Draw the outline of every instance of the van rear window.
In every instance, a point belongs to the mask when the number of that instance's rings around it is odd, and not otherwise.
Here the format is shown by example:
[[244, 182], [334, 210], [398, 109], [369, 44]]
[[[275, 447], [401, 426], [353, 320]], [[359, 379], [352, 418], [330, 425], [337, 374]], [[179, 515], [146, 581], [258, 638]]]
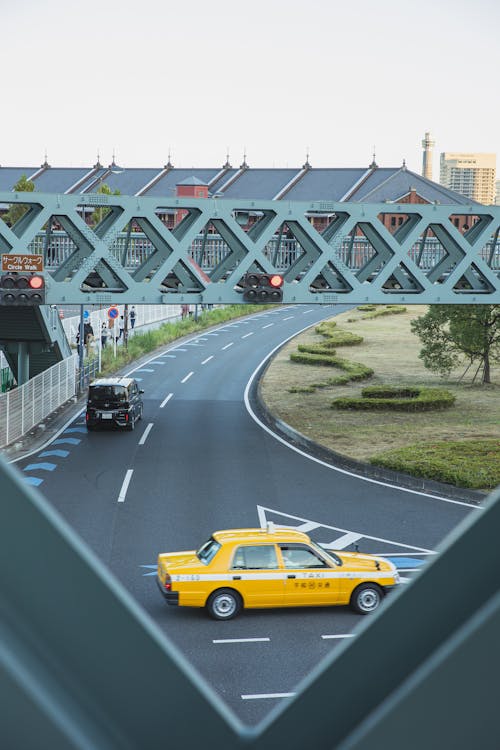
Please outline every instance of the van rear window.
[[127, 392], [125, 386], [113, 385], [103, 385], [99, 386], [91, 386], [89, 389], [89, 402], [99, 402], [104, 400], [123, 401], [127, 400]]

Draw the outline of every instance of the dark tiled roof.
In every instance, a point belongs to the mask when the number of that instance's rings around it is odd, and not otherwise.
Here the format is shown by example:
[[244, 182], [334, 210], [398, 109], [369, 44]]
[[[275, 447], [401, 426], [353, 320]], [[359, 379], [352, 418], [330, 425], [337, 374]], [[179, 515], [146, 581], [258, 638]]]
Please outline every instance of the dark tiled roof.
[[431, 202], [435, 201], [444, 204], [455, 204], [468, 205], [477, 203], [470, 199], [431, 181], [409, 170], [403, 168], [398, 170], [384, 169], [377, 169], [373, 175], [354, 193], [351, 200], [358, 202], [367, 202], [374, 203], [398, 200], [409, 193], [413, 189], [422, 197]]
[[[135, 195], [163, 171], [163, 167], [153, 168], [132, 168], [126, 169], [118, 166], [112, 168], [112, 171], [104, 177], [103, 181], [110, 189], [112, 193], [117, 190], [123, 195]], [[92, 192], [96, 192], [99, 186], [99, 183], [92, 188]]]
[[295, 201], [320, 200], [340, 201], [352, 188], [368, 171], [366, 168], [332, 169], [321, 168], [317, 169], [310, 169], [305, 174], [286, 194], [285, 199]]
[[12, 190], [15, 184], [24, 176], [28, 178], [35, 173], [40, 168], [34, 167], [2, 167], [0, 170], [0, 190], [5, 191]]
[[224, 191], [223, 198], [238, 199], [252, 199], [271, 200], [301, 171], [300, 168], [286, 169], [257, 168], [245, 170], [237, 180]]
[[89, 170], [85, 168], [48, 168], [42, 172], [35, 180], [35, 190], [40, 192], [55, 193], [64, 193], [76, 183], [85, 177]]
[[195, 181], [208, 185], [211, 196], [222, 190], [221, 197], [238, 200], [271, 200], [283, 193], [283, 199], [298, 201], [337, 201], [345, 200], [374, 203], [399, 200], [409, 193], [413, 187], [424, 200], [446, 204], [471, 205], [475, 202], [405, 168], [301, 168], [248, 168], [241, 170], [233, 168], [172, 168], [165, 171], [165, 167], [149, 168], [134, 168], [118, 167], [113, 164], [112, 168], [99, 166], [98, 170], [79, 168], [0, 167], [0, 190], [7, 191], [25, 174], [28, 178], [40, 172], [35, 181], [36, 190], [44, 192], [64, 193], [88, 175], [92, 175], [78, 185], [77, 193], [97, 192], [100, 178], [112, 191], [119, 190], [121, 195], [140, 195], [173, 198], [177, 184]]

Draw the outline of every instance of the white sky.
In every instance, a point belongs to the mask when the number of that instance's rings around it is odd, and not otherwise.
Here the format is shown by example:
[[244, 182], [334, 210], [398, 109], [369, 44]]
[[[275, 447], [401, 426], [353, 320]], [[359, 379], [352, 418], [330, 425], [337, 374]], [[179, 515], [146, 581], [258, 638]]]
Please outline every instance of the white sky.
[[175, 167], [223, 166], [228, 148], [232, 166], [240, 166], [245, 148], [249, 166], [302, 166], [308, 152], [312, 167], [368, 166], [375, 145], [378, 166], [399, 166], [405, 158], [409, 168], [421, 173], [422, 152], [420, 143], [426, 130], [436, 139], [433, 179], [437, 180], [440, 151], [500, 152], [500, 116], [498, 35], [500, 27], [500, 3], [496, 0], [269, 0], [84, 0], [2, 0], [0, 16], [0, 68], [2, 72], [0, 131], [0, 165], [5, 166], [41, 165], [46, 149], [51, 166], [92, 166], [99, 150], [102, 164], [109, 164], [115, 149], [117, 162], [125, 166], [162, 166], [170, 156]]

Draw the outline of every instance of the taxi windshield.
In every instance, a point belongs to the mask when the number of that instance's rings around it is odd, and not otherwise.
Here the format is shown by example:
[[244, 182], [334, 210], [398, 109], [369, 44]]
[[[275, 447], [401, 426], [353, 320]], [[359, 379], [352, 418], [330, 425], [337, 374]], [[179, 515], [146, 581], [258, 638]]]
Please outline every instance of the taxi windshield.
[[204, 564], [208, 565], [214, 557], [220, 548], [221, 544], [211, 537], [211, 538], [201, 545], [201, 547], [197, 550], [196, 554], [199, 560]]
[[332, 560], [337, 566], [341, 566], [343, 564], [341, 558], [337, 555], [331, 550], [324, 549], [318, 545], [313, 542], [310, 543], [312, 547], [323, 555]]

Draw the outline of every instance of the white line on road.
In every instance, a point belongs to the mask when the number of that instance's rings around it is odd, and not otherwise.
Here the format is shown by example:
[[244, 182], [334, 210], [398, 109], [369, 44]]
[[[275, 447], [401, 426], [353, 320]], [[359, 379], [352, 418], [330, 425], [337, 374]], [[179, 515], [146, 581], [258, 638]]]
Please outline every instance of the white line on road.
[[139, 441], [139, 445], [144, 445], [149, 434], [154, 424], [155, 423], [149, 423], [144, 431], [143, 435]]
[[231, 342], [229, 343], [223, 347], [222, 346], [222, 350], [225, 350], [232, 346], [234, 343], [235, 342]]
[[118, 502], [124, 502], [130, 481], [134, 470], [129, 468], [126, 472], [118, 498]]
[[214, 358], [214, 355], [211, 355], [201, 362], [202, 365], [206, 364], [208, 362]]
[[271, 638], [267, 637], [257, 637], [255, 638], [247, 638], [225, 639], [214, 639], [213, 642], [215, 644], [238, 643], [255, 642], [269, 642]]
[[283, 321], [286, 321], [294, 318], [294, 316], [290, 316], [283, 318]]
[[165, 406], [168, 402], [173, 396], [173, 393], [169, 393], [164, 400], [160, 405], [160, 408], [164, 408]]
[[242, 700], [272, 699], [292, 697], [297, 693], [292, 692], [288, 693], [281, 693], [259, 694], [255, 694], [241, 695]]
[[185, 383], [194, 373], [195, 372], [191, 371], [181, 380], [181, 383]]
[[270, 327], [274, 325], [274, 323], [270, 323], [262, 327], [264, 329]]
[[342, 634], [322, 635], [321, 638], [324, 639], [340, 639], [354, 637], [355, 634], [351, 633], [349, 634]]
[[313, 312], [313, 309], [308, 309], [310, 310], [303, 311], [302, 315], [303, 313], [304, 315], [309, 313]]
[[250, 332], [242, 336], [241, 338], [244, 339], [254, 334], [253, 330], [252, 332]]

